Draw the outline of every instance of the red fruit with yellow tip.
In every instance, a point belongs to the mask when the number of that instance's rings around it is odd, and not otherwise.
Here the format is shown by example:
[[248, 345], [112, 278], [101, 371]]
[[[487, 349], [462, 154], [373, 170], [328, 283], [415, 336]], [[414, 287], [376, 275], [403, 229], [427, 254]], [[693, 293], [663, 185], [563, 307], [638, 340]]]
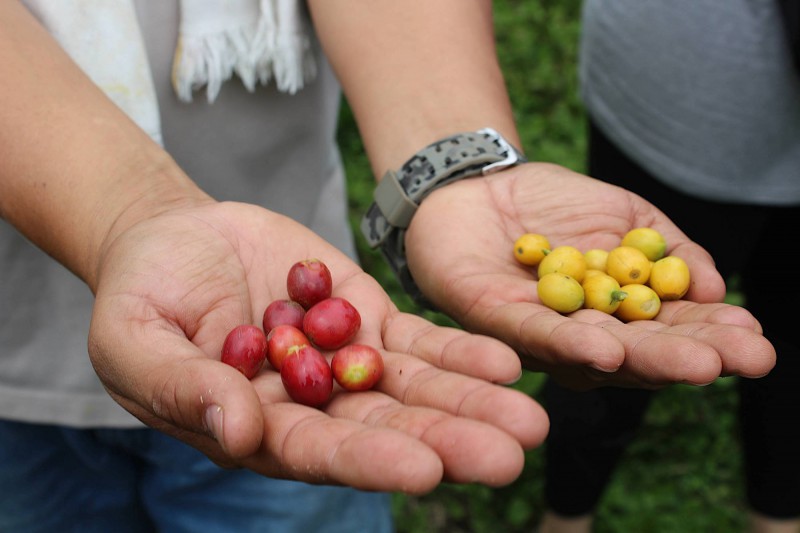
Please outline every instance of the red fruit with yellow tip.
[[288, 324], [282, 324], [273, 328], [267, 336], [267, 343], [268, 347], [266, 357], [272, 367], [280, 371], [284, 360], [292, 353], [305, 346], [310, 345], [310, 342], [307, 337], [300, 329]]
[[375, 349], [369, 346], [360, 344], [351, 344], [341, 348], [335, 352], [331, 362], [333, 377], [340, 386], [349, 391], [361, 391], [371, 389], [383, 375], [384, 365], [381, 354]]

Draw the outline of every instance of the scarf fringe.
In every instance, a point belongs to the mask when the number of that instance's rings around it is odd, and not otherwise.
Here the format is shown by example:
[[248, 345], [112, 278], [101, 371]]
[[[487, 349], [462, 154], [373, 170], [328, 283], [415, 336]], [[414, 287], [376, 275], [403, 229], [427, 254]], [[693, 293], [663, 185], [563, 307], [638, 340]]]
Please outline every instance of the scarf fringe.
[[277, 30], [273, 13], [263, 12], [258, 23], [210, 35], [180, 37], [173, 66], [172, 82], [175, 91], [181, 101], [190, 102], [194, 92], [205, 86], [207, 99], [211, 104], [215, 101], [223, 84], [236, 73], [248, 91], [253, 92], [258, 84], [267, 85], [274, 77], [278, 90], [293, 95], [316, 77], [317, 67], [309, 37], [301, 32]]
[[290, 36], [279, 38], [274, 52], [273, 71], [278, 89], [289, 94], [294, 94], [303, 88], [306, 82], [313, 80], [317, 73], [317, 67], [311, 49], [309, 39], [305, 37]]

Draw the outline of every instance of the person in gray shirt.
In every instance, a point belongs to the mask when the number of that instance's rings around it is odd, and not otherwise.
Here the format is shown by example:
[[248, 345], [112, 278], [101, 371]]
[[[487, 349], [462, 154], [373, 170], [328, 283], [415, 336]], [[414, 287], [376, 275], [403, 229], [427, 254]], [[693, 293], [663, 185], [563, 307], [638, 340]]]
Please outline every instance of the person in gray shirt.
[[[739, 279], [747, 304], [778, 351], [777, 365], [769, 375], [758, 379], [738, 378], [745, 487], [751, 532], [800, 532], [800, 439], [794, 427], [800, 408], [800, 350], [790, 318], [799, 295], [795, 279], [798, 261], [792, 235], [800, 220], [800, 77], [790, 48], [796, 41], [783, 30], [799, 21], [783, 21], [779, 2], [751, 0], [682, 0], [663, 2], [628, 0], [585, 1], [580, 54], [581, 91], [590, 120], [589, 174], [642, 195], [667, 213], [691, 237], [709, 250], [720, 270], [729, 280]], [[593, 513], [622, 454], [635, 436], [653, 393], [646, 389], [605, 388], [578, 393], [549, 379], [542, 398], [552, 420], [546, 455], [545, 497], [549, 510], [541, 523], [541, 533], [590, 531]]]

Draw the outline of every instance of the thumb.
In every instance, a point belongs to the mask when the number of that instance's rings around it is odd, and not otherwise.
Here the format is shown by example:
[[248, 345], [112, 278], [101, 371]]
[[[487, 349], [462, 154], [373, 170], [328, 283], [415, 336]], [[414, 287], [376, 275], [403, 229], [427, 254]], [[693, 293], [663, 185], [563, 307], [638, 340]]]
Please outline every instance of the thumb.
[[93, 320], [90, 335], [89, 350], [92, 363], [103, 384], [115, 400], [135, 416], [150, 426], [177, 437], [211, 455], [236, 460], [251, 455], [259, 448], [263, 434], [263, 417], [259, 399], [250, 381], [235, 368], [210, 358], [180, 333], [168, 328], [150, 327], [127, 327], [128, 331], [119, 332], [120, 324], [105, 323], [101, 320]]
[[678, 256], [685, 260], [690, 269], [691, 281], [690, 287], [686, 295], [686, 299], [701, 303], [709, 303], [722, 302], [726, 294], [726, 282], [716, 268], [714, 261], [708, 252], [699, 245], [690, 241], [681, 244], [669, 253]]

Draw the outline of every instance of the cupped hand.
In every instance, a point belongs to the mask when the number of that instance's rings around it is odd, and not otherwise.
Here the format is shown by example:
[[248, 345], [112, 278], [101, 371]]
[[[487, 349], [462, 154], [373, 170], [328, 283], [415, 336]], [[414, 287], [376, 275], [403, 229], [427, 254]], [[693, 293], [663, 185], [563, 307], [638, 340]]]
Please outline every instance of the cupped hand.
[[[540, 445], [549, 429], [547, 416], [538, 404], [523, 394], [501, 384], [516, 380], [522, 369], [515, 352], [495, 339], [437, 326], [421, 318], [399, 312], [377, 282], [343, 254], [295, 221], [251, 205], [231, 203], [213, 203], [170, 211], [136, 223], [116, 237], [105, 250], [98, 270], [95, 307], [90, 332], [90, 356], [96, 371], [114, 399], [147, 424], [188, 442], [223, 466], [248, 468], [266, 475], [317, 483], [344, 484], [363, 489], [426, 493], [442, 481], [479, 482], [494, 486], [509, 483], [520, 474], [524, 461], [523, 451]], [[385, 359], [385, 374], [374, 391], [349, 393], [337, 389], [325, 408], [315, 409], [291, 402], [278, 375], [267, 366], [251, 381], [220, 360], [220, 349], [227, 332], [238, 324], [260, 325], [263, 311], [272, 300], [287, 297], [286, 278], [290, 265], [305, 258], [320, 258], [332, 270], [334, 295], [349, 299], [362, 315], [362, 327], [354, 341], [378, 347]]]
[[[410, 271], [428, 300], [470, 331], [493, 336], [516, 349], [527, 368], [547, 372], [564, 385], [578, 389], [607, 385], [657, 388], [672, 383], [707, 384], [722, 375], [763, 376], [775, 365], [775, 348], [763, 337], [758, 320], [743, 308], [724, 304], [725, 284], [708, 253], [690, 239], [651, 203], [628, 191], [551, 164], [529, 163], [482, 178], [461, 180], [431, 193], [421, 204], [405, 236]], [[669, 254], [681, 257], [689, 264], [692, 286], [683, 300], [664, 303], [655, 320], [624, 323], [597, 310], [579, 310], [566, 317], [542, 305], [537, 296], [535, 268], [519, 264], [513, 256], [513, 242], [526, 231], [546, 235], [552, 247], [569, 244], [581, 250], [616, 247], [627, 230], [652, 226], [665, 236]]]

